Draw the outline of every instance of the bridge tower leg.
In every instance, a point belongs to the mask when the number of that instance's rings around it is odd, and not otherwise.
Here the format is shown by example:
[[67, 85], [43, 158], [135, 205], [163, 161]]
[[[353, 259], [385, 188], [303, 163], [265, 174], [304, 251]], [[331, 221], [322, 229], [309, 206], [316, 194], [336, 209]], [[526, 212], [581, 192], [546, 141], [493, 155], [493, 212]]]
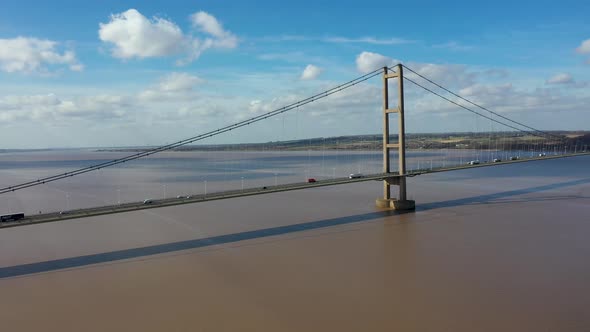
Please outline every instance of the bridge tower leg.
[[[376, 199], [376, 205], [381, 208], [391, 208], [397, 210], [415, 210], [415, 201], [407, 199], [406, 186], [405, 135], [404, 104], [403, 69], [402, 64], [398, 64], [396, 72], [388, 72], [388, 67], [383, 67], [383, 165], [383, 173], [392, 175], [391, 177], [384, 179], [383, 186], [384, 191], [383, 198]], [[389, 92], [388, 81], [393, 78], [398, 78], [398, 92], [399, 102], [397, 108], [389, 109]], [[389, 115], [392, 113], [398, 113], [398, 143], [390, 143], [389, 122]], [[399, 170], [399, 176], [390, 172], [390, 159], [389, 150], [398, 148]], [[399, 199], [391, 198], [391, 185], [399, 185]]]

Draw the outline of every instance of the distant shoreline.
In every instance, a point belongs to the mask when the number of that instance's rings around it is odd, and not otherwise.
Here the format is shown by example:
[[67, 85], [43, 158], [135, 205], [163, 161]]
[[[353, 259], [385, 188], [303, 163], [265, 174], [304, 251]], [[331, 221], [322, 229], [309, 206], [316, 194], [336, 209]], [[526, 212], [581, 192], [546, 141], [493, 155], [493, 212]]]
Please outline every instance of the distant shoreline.
[[[447, 148], [473, 150], [527, 150], [540, 145], [546, 150], [553, 150], [564, 144], [579, 146], [582, 150], [590, 148], [590, 131], [555, 131], [550, 133], [556, 136], [562, 136], [564, 139], [545, 139], [534, 136], [511, 132], [462, 133], [410, 134], [406, 134], [406, 148], [410, 150], [435, 150]], [[306, 151], [377, 150], [382, 149], [383, 136], [379, 135], [355, 135], [349, 136], [327, 137], [285, 141], [274, 141], [263, 143], [245, 143], [201, 145], [186, 145], [170, 150], [179, 152], [190, 151]], [[98, 152], [142, 152], [151, 150], [156, 147], [135, 147], [133, 148], [105, 148], [94, 150]], [[391, 143], [398, 143], [397, 135], [393, 135], [389, 137]]]

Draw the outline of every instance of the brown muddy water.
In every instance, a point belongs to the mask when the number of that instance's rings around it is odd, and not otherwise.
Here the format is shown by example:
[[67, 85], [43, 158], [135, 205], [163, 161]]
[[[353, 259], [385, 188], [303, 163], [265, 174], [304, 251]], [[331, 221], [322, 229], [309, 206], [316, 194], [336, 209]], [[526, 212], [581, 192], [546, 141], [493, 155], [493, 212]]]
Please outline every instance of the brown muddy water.
[[[322, 180], [348, 176], [353, 173], [372, 174], [382, 173], [382, 152], [373, 150], [285, 151], [231, 151], [170, 151], [107, 168], [54, 182], [50, 182], [24, 190], [3, 194], [0, 198], [0, 214], [22, 212], [27, 215], [144, 201], [148, 199], [172, 198], [179, 196], [194, 195], [303, 182], [310, 178]], [[0, 153], [0, 188], [48, 177], [127, 156], [130, 152], [115, 152], [74, 149], [41, 151]], [[509, 156], [534, 157], [535, 151], [509, 151], [441, 149], [437, 150], [412, 150], [408, 152], [407, 170], [411, 170], [464, 165], [471, 160], [478, 160], [483, 163], [498, 158], [506, 161]], [[397, 153], [391, 153], [392, 171], [396, 171]]]
[[373, 182], [274, 194], [5, 229], [0, 231], [0, 323], [4, 331], [379, 331], [590, 331], [590, 189], [589, 156], [419, 176], [409, 180], [410, 196], [416, 200], [418, 211], [403, 215], [375, 209], [374, 200], [381, 192], [381, 183]]

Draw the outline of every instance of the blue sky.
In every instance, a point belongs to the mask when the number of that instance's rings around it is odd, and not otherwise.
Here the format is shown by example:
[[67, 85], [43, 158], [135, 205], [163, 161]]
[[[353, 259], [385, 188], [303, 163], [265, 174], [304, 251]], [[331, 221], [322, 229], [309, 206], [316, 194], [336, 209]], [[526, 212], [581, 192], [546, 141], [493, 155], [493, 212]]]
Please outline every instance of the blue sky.
[[[583, 1], [490, 2], [481, 4], [471, 1], [443, 2], [410, 2], [372, 1], [363, 4], [325, 1], [301, 1], [286, 3], [275, 1], [109, 1], [91, 2], [69, 1], [7, 1], [0, 11], [0, 125], [4, 128], [0, 148], [27, 148], [69, 146], [97, 146], [157, 144], [187, 136], [269, 110], [356, 76], [370, 68], [400, 61], [493, 109], [543, 129], [589, 129], [590, 45], [590, 3]], [[293, 137], [378, 132], [379, 84], [377, 80], [307, 111], [308, 132], [292, 133]], [[415, 107], [415, 120], [436, 119], [430, 112], [448, 113], [450, 108], [421, 93], [409, 91], [409, 108]], [[258, 129], [231, 140], [275, 140], [286, 135], [277, 130]], [[433, 120], [416, 131], [436, 131], [438, 122]], [[342, 124], [333, 126], [331, 113], [345, 114]]]

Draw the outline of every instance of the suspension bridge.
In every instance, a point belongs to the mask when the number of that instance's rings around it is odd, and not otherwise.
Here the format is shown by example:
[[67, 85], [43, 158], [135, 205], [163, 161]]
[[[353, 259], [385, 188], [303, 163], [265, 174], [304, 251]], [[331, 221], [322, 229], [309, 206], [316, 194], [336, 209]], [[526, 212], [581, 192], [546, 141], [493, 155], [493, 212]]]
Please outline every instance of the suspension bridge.
[[[108, 151], [120, 157], [95, 162], [70, 170], [31, 179], [32, 173], [23, 175], [27, 180], [14, 184], [0, 183], [0, 198], [5, 198], [6, 205], [11, 211], [26, 210], [21, 217], [0, 223], [0, 227], [9, 227], [208, 201], [370, 181], [382, 181], [383, 193], [375, 202], [378, 207], [399, 210], [414, 210], [415, 202], [407, 196], [407, 178], [425, 174], [481, 167], [498, 167], [502, 165], [588, 155], [586, 142], [575, 137], [567, 137], [556, 132], [541, 130], [484, 106], [459, 94], [408, 66], [400, 65], [381, 68], [324, 91], [252, 117], [207, 132], [158, 147]], [[373, 117], [374, 128], [380, 130], [381, 134], [285, 139], [285, 123], [294, 122], [297, 130], [318, 127], [323, 130], [316, 119], [326, 101], [348, 92], [352, 97], [352, 107], [357, 96], [349, 93], [378, 76], [382, 78], [380, 112], [364, 112], [364, 118]], [[125, 166], [152, 160], [161, 162], [173, 158], [170, 166], [177, 170], [176, 174], [202, 170], [205, 175], [180, 177], [168, 185], [158, 183], [155, 190], [144, 183], [132, 190], [133, 184], [121, 179], [139, 170]], [[420, 127], [431, 113], [416, 114], [410, 98], [419, 91], [453, 108], [446, 113], [447, 119], [438, 123], [436, 132]], [[282, 124], [282, 133], [271, 142], [246, 144], [242, 137], [236, 135], [234, 144], [194, 145], [199, 142], [216, 137], [231, 136], [240, 131], [261, 131]], [[22, 193], [35, 190], [47, 196], [65, 196], [65, 207], [29, 202], [28, 196]], [[106, 188], [103, 179], [115, 169], [119, 173], [116, 187]], [[184, 159], [180, 154], [195, 153], [198, 159], [179, 168], [178, 161]], [[339, 114], [328, 114], [333, 126], [338, 127]], [[319, 109], [303, 114], [312, 102]], [[418, 90], [407, 93], [406, 81]], [[397, 187], [398, 195], [392, 195], [392, 187]], [[88, 190], [89, 186], [96, 186], [97, 191]], [[84, 199], [75, 200], [76, 194]]]

